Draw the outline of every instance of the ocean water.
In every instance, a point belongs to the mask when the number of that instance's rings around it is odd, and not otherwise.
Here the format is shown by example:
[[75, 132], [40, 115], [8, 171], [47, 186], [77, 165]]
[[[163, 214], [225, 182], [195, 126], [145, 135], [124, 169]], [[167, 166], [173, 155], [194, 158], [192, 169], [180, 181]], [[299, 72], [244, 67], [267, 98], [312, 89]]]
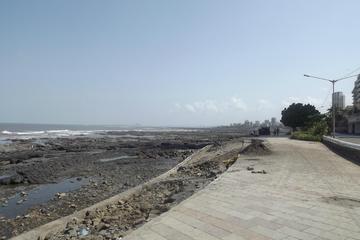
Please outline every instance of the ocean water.
[[158, 132], [175, 131], [196, 131], [195, 129], [175, 128], [147, 127], [114, 125], [70, 125], [48, 124], [33, 124], [11, 123], [0, 123], [0, 144], [4, 144], [9, 143], [9, 140], [18, 139], [46, 138], [68, 137], [77, 136], [93, 136], [106, 134], [106, 132], [113, 131], [125, 132], [134, 131]]
[[[7, 123], [0, 123], [0, 144], [6, 140], [17, 139], [44, 138], [77, 136], [95, 134], [101, 132], [108, 131], [110, 126], [101, 126], [79, 125], [66, 125], [44, 124], [29, 124]], [[115, 129], [123, 129], [125, 128], [115, 127]]]

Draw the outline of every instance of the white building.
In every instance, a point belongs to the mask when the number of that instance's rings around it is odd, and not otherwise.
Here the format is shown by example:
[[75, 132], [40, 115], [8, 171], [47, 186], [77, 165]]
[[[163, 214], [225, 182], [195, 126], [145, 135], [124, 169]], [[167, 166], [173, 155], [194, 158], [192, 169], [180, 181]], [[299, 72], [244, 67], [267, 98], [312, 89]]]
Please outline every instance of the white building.
[[358, 75], [358, 77], [356, 81], [355, 80], [355, 85], [353, 91], [352, 90], [353, 96], [353, 104], [356, 109], [360, 110], [360, 75]]
[[333, 93], [333, 99], [334, 105], [336, 109], [341, 109], [341, 110], [345, 108], [345, 95], [341, 92], [337, 92]]
[[352, 134], [360, 134], [360, 74], [355, 82], [355, 84], [352, 94], [353, 92], [353, 111], [352, 115], [349, 116], [348, 123], [348, 132]]

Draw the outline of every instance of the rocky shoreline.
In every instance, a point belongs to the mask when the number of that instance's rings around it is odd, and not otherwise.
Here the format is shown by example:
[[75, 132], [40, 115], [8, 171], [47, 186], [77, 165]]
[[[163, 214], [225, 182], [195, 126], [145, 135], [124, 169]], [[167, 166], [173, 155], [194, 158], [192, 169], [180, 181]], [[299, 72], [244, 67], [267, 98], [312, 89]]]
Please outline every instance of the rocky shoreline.
[[[0, 205], [4, 207], [14, 194], [22, 195], [24, 202], [28, 201], [27, 199], [28, 193], [44, 184], [58, 183], [64, 180], [73, 178], [81, 180], [86, 179], [87, 183], [75, 191], [65, 192], [59, 192], [48, 202], [33, 206], [22, 214], [12, 218], [1, 217], [0, 211], [0, 237], [6, 239], [82, 209], [147, 181], [169, 170], [182, 161], [198, 149], [210, 144], [218, 145], [241, 136], [213, 132], [151, 133], [142, 132], [131, 134], [127, 133], [118, 135], [114, 134], [95, 138], [88, 137], [29, 140], [16, 141], [6, 147], [1, 146], [0, 153], [0, 176], [13, 176], [12, 180], [3, 181], [0, 187]], [[173, 186], [173, 179], [168, 185]]]
[[248, 145], [243, 143], [242, 140], [238, 140], [215, 146], [214, 145], [205, 148], [199, 152], [195, 153], [182, 164], [158, 179], [151, 181], [125, 197], [115, 199], [100, 206], [88, 210], [83, 214], [78, 214], [67, 222], [65, 227], [59, 231], [43, 233], [38, 239], [60, 240], [77, 239], [90, 239], [94, 240], [115, 239], [120, 239], [135, 229], [173, 207], [210, 183], [231, 166], [237, 159], [240, 154], [254, 154], [257, 150], [261, 154], [269, 154], [268, 149], [263, 145], [261, 141], [255, 141]]

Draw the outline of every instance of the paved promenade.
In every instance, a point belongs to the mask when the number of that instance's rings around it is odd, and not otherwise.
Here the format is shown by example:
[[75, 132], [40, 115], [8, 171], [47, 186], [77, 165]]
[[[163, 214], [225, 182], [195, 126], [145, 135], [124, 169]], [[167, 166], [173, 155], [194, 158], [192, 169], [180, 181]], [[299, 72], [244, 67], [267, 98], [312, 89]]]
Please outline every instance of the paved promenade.
[[[360, 167], [338, 156], [330, 151], [320, 143], [304, 142], [280, 138], [268, 139], [274, 151], [273, 155], [257, 157], [241, 156], [238, 160], [229, 170], [203, 190], [194, 195], [169, 211], [149, 222], [129, 235], [124, 239], [151, 240], [200, 240], [284, 239], [288, 240], [297, 239], [314, 239], [347, 240], [360, 239]], [[258, 170], [265, 170], [268, 174], [256, 174], [246, 169], [251, 166]]]
[[337, 133], [336, 136], [337, 139], [348, 142], [358, 144], [360, 144], [360, 135], [343, 134], [341, 134]]
[[360, 137], [336, 137], [339, 139], [343, 141], [349, 142], [351, 143], [360, 144]]

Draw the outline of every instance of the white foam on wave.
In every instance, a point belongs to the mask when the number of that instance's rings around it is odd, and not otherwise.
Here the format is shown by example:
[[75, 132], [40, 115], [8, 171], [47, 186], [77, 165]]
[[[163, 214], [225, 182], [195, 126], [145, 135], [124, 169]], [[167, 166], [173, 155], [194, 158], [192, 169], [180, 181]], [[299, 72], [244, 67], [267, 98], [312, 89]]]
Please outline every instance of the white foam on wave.
[[85, 135], [89, 135], [98, 132], [98, 130], [94, 131], [95, 130], [85, 130], [87, 131], [79, 130], [71, 130], [65, 129], [63, 130], [56, 130], [36, 131], [31, 131], [13, 132], [5, 130], [1, 132], [2, 135], [6, 135], [7, 138], [16, 139], [20, 139], [41, 138], [48, 137], [50, 138], [63, 137], [67, 137]]
[[92, 134], [96, 132], [97, 131], [91, 130], [86, 131], [76, 130], [50, 130], [46, 132], [50, 135], [53, 135], [61, 137], [71, 136], [86, 135]]
[[46, 132], [42, 131], [34, 131], [18, 132], [13, 132], [5, 130], [1, 132], [3, 133], [1, 134], [10, 135], [36, 135], [43, 134]]
[[65, 129], [63, 130], [48, 130], [45, 132], [50, 133], [61, 133], [68, 132], [71, 130]]
[[[64, 137], [81, 136], [95, 134], [99, 134], [113, 132], [183, 132], [200, 131], [196, 129], [167, 128], [137, 128], [135, 129], [116, 129], [112, 130], [108, 129], [98, 130], [80, 130], [58, 129], [49, 130], [35, 131], [13, 131], [3, 130], [0, 135], [1, 135], [7, 139], [20, 139], [43, 138], [51, 138]], [[129, 137], [139, 138], [140, 136], [126, 135], [125, 137], [131, 138]], [[141, 136], [142, 138], [148, 137], [150, 138], [155, 136]]]

